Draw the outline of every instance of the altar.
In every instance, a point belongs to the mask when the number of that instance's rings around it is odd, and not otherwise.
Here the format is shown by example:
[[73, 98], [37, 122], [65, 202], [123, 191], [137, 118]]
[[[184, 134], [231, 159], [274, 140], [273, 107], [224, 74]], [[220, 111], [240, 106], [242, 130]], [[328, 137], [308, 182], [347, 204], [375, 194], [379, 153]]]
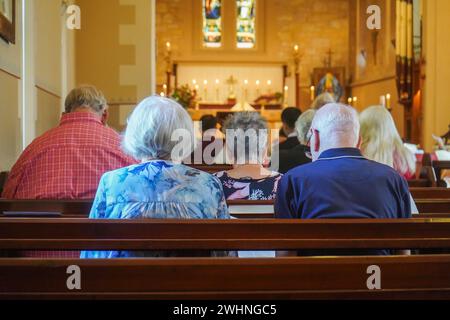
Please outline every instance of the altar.
[[[229, 115], [239, 111], [231, 111], [234, 105], [230, 104], [209, 103], [207, 104], [199, 104], [198, 108], [189, 108], [188, 111], [194, 121], [199, 121], [202, 116], [209, 115], [213, 115], [217, 117], [221, 124]], [[282, 125], [281, 121], [282, 105], [276, 104], [272, 105], [268, 105], [252, 104], [252, 106], [255, 110], [255, 112], [259, 112], [268, 122], [269, 129], [279, 129]]]

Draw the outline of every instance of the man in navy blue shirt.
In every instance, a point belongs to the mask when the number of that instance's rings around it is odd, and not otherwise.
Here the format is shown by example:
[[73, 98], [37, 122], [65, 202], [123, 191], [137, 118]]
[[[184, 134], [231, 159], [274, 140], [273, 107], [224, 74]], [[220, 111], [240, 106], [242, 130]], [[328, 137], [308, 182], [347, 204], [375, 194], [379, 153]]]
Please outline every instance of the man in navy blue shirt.
[[[325, 106], [317, 111], [310, 130], [310, 140], [312, 163], [298, 167], [286, 173], [279, 184], [275, 206], [275, 214], [276, 218], [299, 219], [366, 218], [382, 219], [411, 218], [411, 207], [409, 190], [407, 182], [391, 167], [364, 158], [359, 149], [361, 141], [359, 133], [360, 129], [357, 111], [349, 106], [333, 103]], [[389, 254], [384, 250], [365, 252], [371, 254]]]

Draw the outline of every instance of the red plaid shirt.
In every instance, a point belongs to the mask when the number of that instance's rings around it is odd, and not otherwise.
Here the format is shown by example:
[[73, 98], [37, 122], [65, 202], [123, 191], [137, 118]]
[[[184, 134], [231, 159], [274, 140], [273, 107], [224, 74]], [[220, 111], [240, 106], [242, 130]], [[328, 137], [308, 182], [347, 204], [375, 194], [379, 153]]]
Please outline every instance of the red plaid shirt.
[[59, 126], [50, 130], [35, 140], [28, 146], [12, 169], [4, 189], [3, 197], [13, 199], [90, 199], [94, 198], [100, 178], [105, 172], [134, 164], [134, 160], [126, 156], [120, 149], [120, 136], [113, 130], [103, 125], [96, 115], [84, 112], [76, 112], [63, 115]]

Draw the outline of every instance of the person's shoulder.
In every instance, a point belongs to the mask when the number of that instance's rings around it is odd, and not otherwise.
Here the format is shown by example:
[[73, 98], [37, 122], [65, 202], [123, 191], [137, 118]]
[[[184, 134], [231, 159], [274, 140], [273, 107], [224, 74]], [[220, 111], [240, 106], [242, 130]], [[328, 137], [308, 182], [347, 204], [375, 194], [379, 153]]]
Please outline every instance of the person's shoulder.
[[285, 174], [284, 175], [285, 178], [290, 177], [288, 178], [299, 177], [307, 177], [314, 174], [314, 172], [316, 172], [318, 164], [318, 162], [312, 162], [306, 164], [300, 165], [290, 170]]
[[401, 175], [393, 168], [385, 164], [380, 163], [372, 160], [366, 159], [368, 165], [372, 171], [377, 173], [388, 178], [397, 179], [402, 179]]

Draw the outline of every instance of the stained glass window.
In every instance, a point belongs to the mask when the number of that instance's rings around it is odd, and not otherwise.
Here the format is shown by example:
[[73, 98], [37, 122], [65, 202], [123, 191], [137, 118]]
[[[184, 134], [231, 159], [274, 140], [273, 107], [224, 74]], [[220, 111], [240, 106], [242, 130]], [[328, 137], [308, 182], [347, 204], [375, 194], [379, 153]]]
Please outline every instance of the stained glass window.
[[256, 10], [256, 0], [237, 0], [237, 48], [254, 48], [256, 40], [255, 24]]
[[210, 48], [217, 48], [221, 47], [222, 43], [222, 19], [221, 8], [222, 0], [203, 0], [203, 46]]

